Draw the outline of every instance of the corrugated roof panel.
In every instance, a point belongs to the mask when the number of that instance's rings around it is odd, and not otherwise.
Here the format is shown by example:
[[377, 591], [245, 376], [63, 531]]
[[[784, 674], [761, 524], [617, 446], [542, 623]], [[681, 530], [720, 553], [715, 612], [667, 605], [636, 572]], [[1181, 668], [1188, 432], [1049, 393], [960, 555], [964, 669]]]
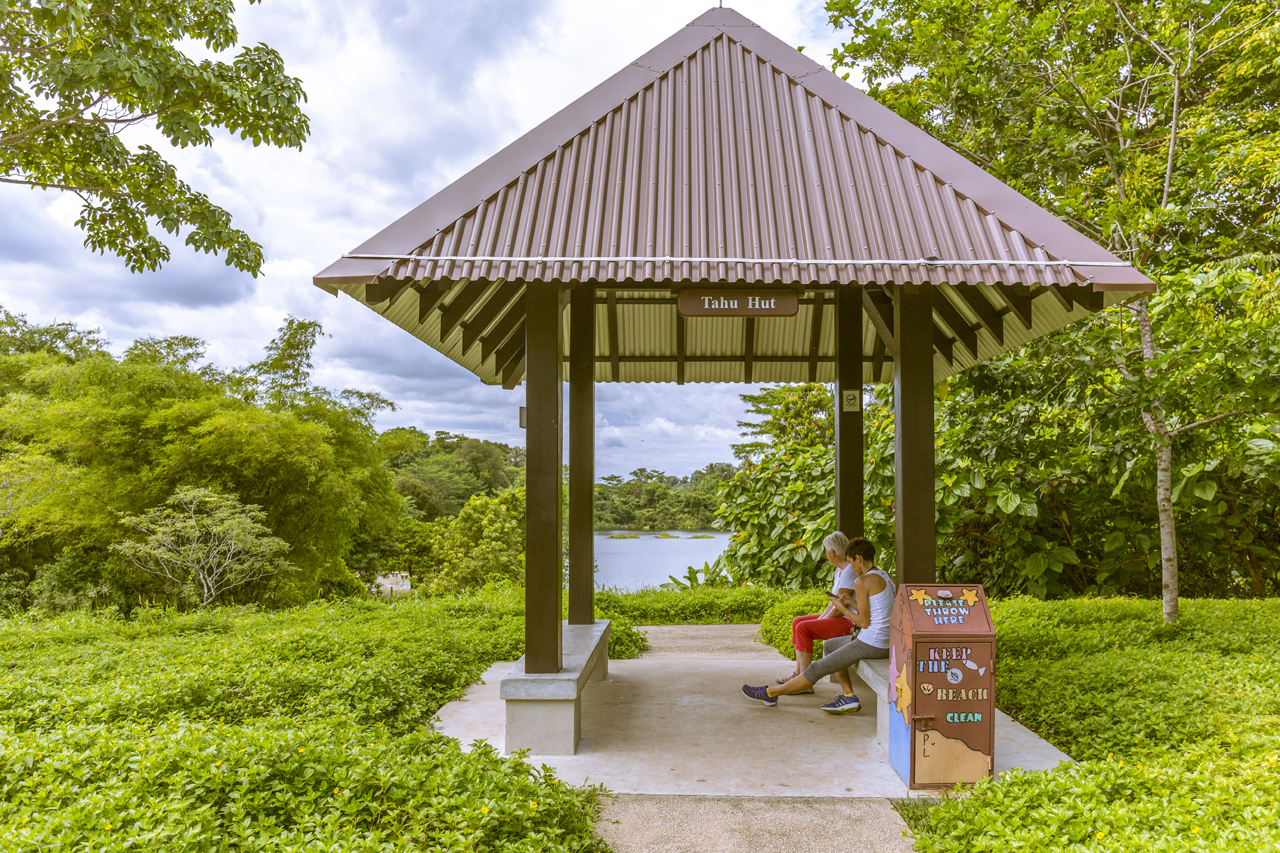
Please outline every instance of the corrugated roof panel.
[[[1131, 293], [1154, 285], [1098, 246], [947, 148], [730, 10], [713, 10], [318, 275], [318, 286], [348, 292], [489, 382], [511, 381], [514, 361], [503, 376], [494, 351], [513, 357], [509, 336], [520, 329], [520, 318], [489, 300], [507, 302], [524, 282], [597, 283], [602, 297], [613, 287], [621, 381], [675, 381], [674, 291], [684, 286], [796, 286], [812, 298], [813, 288], [855, 283], [880, 287], [904, 283], [939, 285], [934, 320], [954, 338], [952, 364], [938, 357], [937, 380], [1090, 313], [1076, 302], [1067, 309], [1055, 295], [1035, 297], [1033, 329], [1003, 319], [1004, 344], [985, 326], [997, 313], [1016, 318], [1014, 307], [993, 285], [1079, 286]], [[758, 320], [753, 352], [796, 360], [753, 363], [752, 379], [808, 379], [813, 307], [806, 302], [794, 318]], [[742, 319], [688, 319], [686, 355], [743, 358]], [[741, 381], [742, 362], [686, 362], [685, 381]], [[365, 282], [412, 282], [424, 294], [448, 288], [440, 300], [402, 293], [390, 304], [368, 302]], [[610, 309], [597, 309], [597, 356], [611, 358]], [[834, 304], [826, 302], [822, 319], [820, 356], [830, 359], [834, 345]], [[951, 285], [975, 284], [992, 309], [983, 316]], [[875, 331], [864, 317], [864, 355], [875, 353]], [[1093, 266], [1035, 266], [1033, 260], [1096, 262]], [[599, 362], [596, 376], [612, 381], [613, 364]], [[819, 379], [835, 374], [830, 361], [820, 361]]]

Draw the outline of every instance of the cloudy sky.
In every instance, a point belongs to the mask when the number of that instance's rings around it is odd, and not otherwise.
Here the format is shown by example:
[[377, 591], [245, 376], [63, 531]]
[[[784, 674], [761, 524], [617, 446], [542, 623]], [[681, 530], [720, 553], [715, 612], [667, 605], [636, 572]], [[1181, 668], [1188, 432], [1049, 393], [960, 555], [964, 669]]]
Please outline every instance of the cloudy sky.
[[[517, 413], [525, 394], [482, 385], [473, 375], [348, 298], [330, 296], [311, 285], [312, 275], [704, 12], [709, 0], [264, 0], [258, 5], [237, 4], [242, 44], [268, 43], [282, 54], [289, 72], [303, 80], [313, 134], [302, 152], [258, 148], [222, 134], [213, 147], [189, 152], [162, 148], [187, 182], [226, 208], [265, 249], [264, 274], [256, 280], [173, 242], [173, 259], [158, 273], [133, 275], [115, 258], [90, 254], [73, 224], [80, 206], [77, 198], [0, 184], [0, 305], [35, 322], [69, 321], [103, 331], [118, 352], [139, 336], [189, 334], [208, 340], [210, 361], [227, 368], [255, 361], [286, 315], [319, 320], [329, 336], [316, 348], [317, 381], [330, 387], [377, 390], [400, 407], [381, 416], [379, 427], [413, 426], [523, 444]], [[597, 386], [598, 474], [625, 474], [641, 465], [682, 476], [712, 461], [729, 461], [743, 411], [740, 385], [601, 384]], [[839, 41], [818, 0], [737, 0], [732, 7], [821, 62]], [[145, 129], [129, 140], [151, 141]]]

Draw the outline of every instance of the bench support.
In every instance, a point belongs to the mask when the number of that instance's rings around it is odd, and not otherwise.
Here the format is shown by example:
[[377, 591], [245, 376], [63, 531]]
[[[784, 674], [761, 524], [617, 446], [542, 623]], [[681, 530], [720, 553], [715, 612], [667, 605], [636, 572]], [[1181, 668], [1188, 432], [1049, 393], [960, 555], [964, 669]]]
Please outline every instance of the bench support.
[[515, 663], [508, 675], [501, 680], [499, 694], [505, 703], [506, 719], [505, 750], [508, 754], [525, 748], [532, 754], [555, 755], [575, 755], [581, 735], [581, 693], [587, 681], [602, 681], [608, 677], [608, 643], [611, 625], [610, 620], [601, 620], [589, 625], [570, 625], [562, 622], [563, 665], [558, 673], [525, 673], [524, 656]]

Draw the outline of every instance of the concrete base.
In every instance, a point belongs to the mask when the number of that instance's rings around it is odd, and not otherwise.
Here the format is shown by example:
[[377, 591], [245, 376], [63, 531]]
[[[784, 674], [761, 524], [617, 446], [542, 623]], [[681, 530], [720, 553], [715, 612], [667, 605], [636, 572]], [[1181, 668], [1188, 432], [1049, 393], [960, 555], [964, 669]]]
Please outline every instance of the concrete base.
[[[815, 687], [816, 695], [783, 697], [776, 708], [766, 708], [741, 696], [742, 684], [770, 684], [792, 662], [752, 639], [755, 626], [721, 626], [677, 626], [647, 629], [655, 649], [641, 660], [611, 661], [608, 680], [585, 684], [580, 702], [582, 736], [576, 754], [553, 754], [529, 760], [553, 767], [560, 779], [573, 784], [604, 784], [615, 793], [747, 797], [908, 797], [907, 787], [888, 764], [886, 749], [875, 740], [882, 707], [871, 695], [884, 696], [856, 676], [852, 684], [865, 705], [859, 714], [827, 715], [817, 707], [832, 700], [838, 690], [824, 681]], [[508, 753], [517, 747], [505, 742], [505, 712], [498, 685], [510, 664], [497, 664], [484, 674], [487, 682], [471, 686], [464, 697], [442, 708], [435, 728], [467, 745], [481, 739]], [[1068, 757], [998, 711], [996, 725], [996, 770], [1019, 766], [1029, 770], [1053, 768]], [[664, 641], [667, 634], [683, 636], [677, 645]]]
[[888, 727], [889, 715], [896, 710], [888, 698], [890, 661], [886, 659], [860, 660], [857, 668], [858, 676], [866, 682], [875, 694], [877, 706], [877, 722], [876, 735], [877, 743], [886, 748], [888, 743]]
[[523, 656], [501, 680], [499, 694], [505, 705], [505, 741], [508, 751], [525, 750], [538, 755], [574, 755], [581, 738], [581, 692], [587, 681], [602, 681], [608, 678], [608, 644], [611, 623], [606, 619], [590, 625], [562, 625], [562, 669], [556, 673], [525, 673]]

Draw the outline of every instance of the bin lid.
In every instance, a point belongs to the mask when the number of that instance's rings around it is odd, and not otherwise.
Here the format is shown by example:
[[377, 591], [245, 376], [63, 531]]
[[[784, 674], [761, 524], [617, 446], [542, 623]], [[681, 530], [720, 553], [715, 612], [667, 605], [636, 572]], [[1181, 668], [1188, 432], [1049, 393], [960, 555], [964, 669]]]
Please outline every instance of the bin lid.
[[906, 627], [913, 636], [942, 634], [949, 635], [991, 635], [994, 629], [984, 589], [981, 584], [906, 584], [899, 586], [892, 621], [900, 630]]

